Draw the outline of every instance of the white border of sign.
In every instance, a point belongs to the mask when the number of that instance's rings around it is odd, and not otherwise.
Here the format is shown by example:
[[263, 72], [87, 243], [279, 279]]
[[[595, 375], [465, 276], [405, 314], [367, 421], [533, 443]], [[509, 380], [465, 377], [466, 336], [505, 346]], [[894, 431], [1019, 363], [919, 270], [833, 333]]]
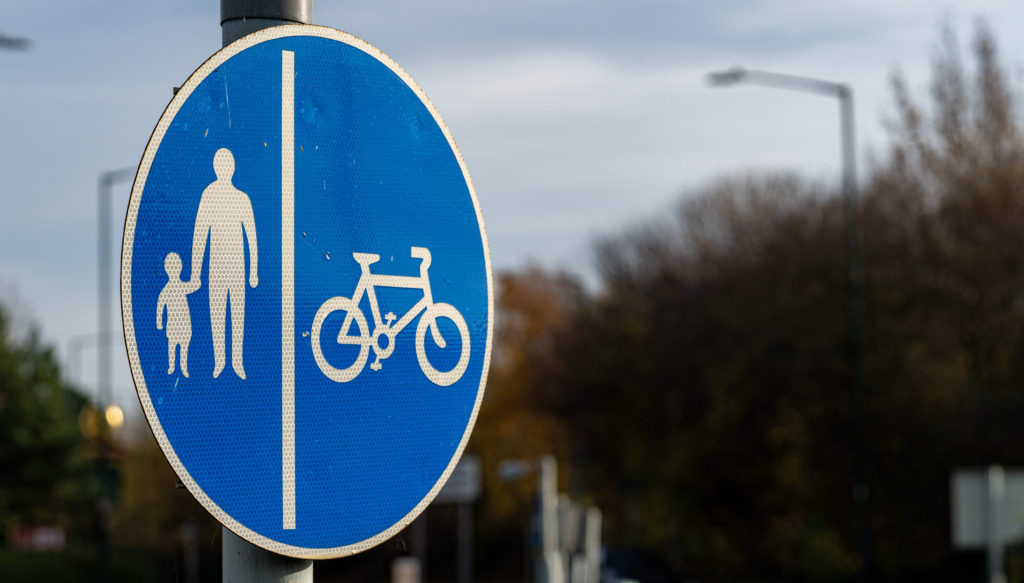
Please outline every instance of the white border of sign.
[[[448, 128], [424, 92], [401, 67], [378, 49], [350, 34], [323, 26], [293, 24], [264, 29], [241, 38], [214, 54], [193, 73], [172, 99], [162, 115], [145, 149], [132, 189], [126, 220], [122, 248], [121, 293], [124, 336], [137, 392], [148, 422], [165, 456], [181, 480], [197, 500], [222, 524], [249, 542], [276, 553], [299, 558], [324, 559], [353, 555], [373, 547], [392, 537], [414, 520], [436, 497], [454, 470], [466, 446], [480, 408], [490, 362], [494, 320], [493, 285], [489, 247], [478, 199], [463, 158]], [[257, 44], [274, 39], [300, 36], [313, 36], [338, 41], [358, 49], [375, 58], [393, 72], [418, 96], [442, 131], [460, 166], [476, 212], [484, 254], [488, 294], [488, 328], [483, 367], [475, 404], [461, 441], [443, 474], [417, 506], [395, 524], [374, 536], [360, 542], [334, 548], [305, 548], [278, 542], [252, 531], [231, 517], [209, 498], [190, 475], [171, 446], [160, 424], [145, 384], [134, 334], [134, 318], [132, 310], [131, 268], [136, 220], [143, 192], [153, 160], [165, 134], [179, 110], [192, 93], [209, 74], [233, 56]]]

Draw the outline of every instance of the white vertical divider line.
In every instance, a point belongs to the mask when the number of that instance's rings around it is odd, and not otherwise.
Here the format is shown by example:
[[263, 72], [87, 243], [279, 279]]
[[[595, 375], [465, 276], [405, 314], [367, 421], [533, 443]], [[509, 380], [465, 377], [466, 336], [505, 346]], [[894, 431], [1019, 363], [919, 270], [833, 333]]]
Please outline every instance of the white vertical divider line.
[[294, 315], [294, 52], [282, 50], [281, 130], [282, 220], [281, 228], [282, 312], [282, 460], [283, 482], [283, 530], [296, 529], [295, 448], [295, 394]]

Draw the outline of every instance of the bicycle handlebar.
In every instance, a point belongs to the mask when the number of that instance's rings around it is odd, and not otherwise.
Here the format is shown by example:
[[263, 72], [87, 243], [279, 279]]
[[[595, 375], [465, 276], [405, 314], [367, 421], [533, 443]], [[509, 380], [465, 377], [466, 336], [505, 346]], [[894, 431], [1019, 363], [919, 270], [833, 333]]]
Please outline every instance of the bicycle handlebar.
[[431, 255], [429, 249], [422, 247], [410, 247], [410, 253], [412, 258], [422, 259], [421, 270], [425, 271], [429, 268], [431, 261]]

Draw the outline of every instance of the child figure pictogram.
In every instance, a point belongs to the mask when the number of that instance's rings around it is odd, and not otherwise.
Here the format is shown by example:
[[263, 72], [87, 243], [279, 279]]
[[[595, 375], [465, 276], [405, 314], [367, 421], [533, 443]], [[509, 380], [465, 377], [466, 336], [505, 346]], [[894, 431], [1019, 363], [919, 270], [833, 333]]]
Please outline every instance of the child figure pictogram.
[[172, 252], [165, 257], [164, 267], [168, 277], [168, 281], [159, 295], [157, 305], [157, 329], [164, 329], [163, 315], [165, 306], [167, 310], [166, 334], [168, 339], [168, 374], [172, 374], [175, 369], [176, 348], [180, 345], [180, 358], [181, 370], [186, 379], [189, 375], [187, 366], [188, 356], [188, 349], [192, 333], [191, 317], [187, 299], [187, 295], [195, 290], [193, 284], [189, 282], [184, 282], [179, 278], [182, 268], [182, 261], [176, 253]]

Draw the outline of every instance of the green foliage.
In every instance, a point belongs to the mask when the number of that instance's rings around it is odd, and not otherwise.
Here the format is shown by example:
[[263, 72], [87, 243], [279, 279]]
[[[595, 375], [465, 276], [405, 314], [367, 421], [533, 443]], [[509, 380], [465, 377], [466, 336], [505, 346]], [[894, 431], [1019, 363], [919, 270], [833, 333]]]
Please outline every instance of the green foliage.
[[[43, 344], [34, 328], [22, 334], [14, 333], [9, 311], [0, 306], [0, 543], [10, 527], [38, 525], [60, 525], [68, 533], [68, 548], [62, 552], [17, 551], [0, 544], [0, 581], [45, 581], [154, 580], [175, 572], [176, 556], [182, 556], [184, 525], [192, 525], [198, 538], [204, 581], [219, 576], [219, 526], [185, 490], [175, 489], [175, 477], [151, 436], [133, 440], [126, 447], [107, 436], [103, 441], [85, 438], [82, 427], [96, 428], [95, 410], [64, 383], [53, 350]], [[104, 530], [99, 513], [106, 496], [113, 502], [111, 542]]]
[[118, 553], [112, 557], [110, 564], [103, 564], [98, 556], [94, 553], [77, 549], [62, 553], [22, 552], [0, 549], [0, 577], [6, 583], [34, 583], [45, 581], [68, 583], [88, 583], [100, 581], [173, 581], [175, 566], [165, 557], [148, 552]]
[[186, 489], [176, 487], [178, 480], [148, 428], [134, 439], [122, 464], [122, 496], [112, 516], [113, 541], [124, 549], [141, 548], [171, 554], [179, 552], [185, 543], [185, 528], [193, 527], [199, 539], [204, 564], [219, 558], [219, 541], [221, 526]]
[[0, 310], [0, 525], [6, 527], [18, 524], [61, 524], [72, 531], [88, 529], [96, 487], [83, 437], [78, 427], [78, 415], [84, 400], [64, 386], [53, 350], [41, 344], [38, 333], [32, 329], [20, 339], [13, 334], [7, 310]]

